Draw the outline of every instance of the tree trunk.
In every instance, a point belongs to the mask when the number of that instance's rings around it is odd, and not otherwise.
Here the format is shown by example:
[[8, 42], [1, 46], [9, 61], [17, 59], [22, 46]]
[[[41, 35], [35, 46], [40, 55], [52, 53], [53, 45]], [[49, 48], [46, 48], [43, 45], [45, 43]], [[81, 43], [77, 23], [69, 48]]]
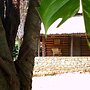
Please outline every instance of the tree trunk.
[[11, 52], [11, 53], [13, 57], [13, 48], [15, 45], [15, 40], [18, 28], [20, 21], [20, 12], [19, 7], [20, 3], [19, 5], [20, 1], [18, 0], [17, 0], [17, 4], [13, 5], [15, 4], [11, 1], [13, 0], [5, 0], [6, 2], [5, 1], [6, 5], [6, 11], [3, 23], [6, 34], [6, 36], [7, 42]]
[[[10, 37], [7, 37], [7, 35], [13, 35], [13, 34], [15, 31], [16, 28], [16, 30], [17, 31], [16, 27], [15, 29], [14, 30], [10, 27], [14, 26], [13, 27], [15, 26], [15, 23], [13, 23], [11, 18], [13, 18], [11, 17], [15, 18], [14, 15], [16, 13], [15, 10], [14, 10], [10, 10], [11, 9], [9, 8], [13, 9], [11, 8], [15, 9], [13, 8], [15, 7], [9, 7], [11, 6], [12, 2], [12, 0], [0, 0], [0, 90], [20, 90], [20, 84], [19, 79], [17, 75], [16, 69], [12, 58], [12, 50], [9, 48], [14, 46], [14, 44], [9, 45], [8, 41], [10, 40]], [[6, 10], [6, 14], [4, 11], [5, 7], [7, 8], [5, 9], [9, 9], [9, 10]], [[7, 17], [9, 15], [13, 15], [11, 16], [13, 17], [9, 16], [8, 20]], [[15, 37], [12, 37], [14, 41], [15, 41]], [[8, 23], [8, 21], [10, 22], [12, 23]], [[19, 23], [17, 22], [16, 22], [17, 24]], [[12, 40], [11, 43], [13, 42]], [[6, 6], [5, 5], [6, 2]], [[4, 16], [5, 15], [7, 16]]]
[[[36, 45], [36, 40], [39, 36], [40, 32], [40, 19], [37, 12], [35, 8], [38, 6], [38, 2], [34, 0], [30, 0], [29, 5], [29, 7], [27, 15], [24, 29], [24, 33], [23, 42], [21, 46], [19, 55], [18, 59], [14, 62], [12, 59], [12, 54], [13, 48], [15, 44], [15, 39], [17, 31], [17, 30], [19, 23], [19, 10], [18, 6], [13, 7], [12, 2], [12, 0], [6, 0], [6, 8], [7, 6], [6, 12], [6, 17], [2, 16], [5, 14], [1, 14], [0, 17], [1, 17], [0, 22], [0, 90], [31, 90], [32, 88], [32, 81], [33, 71], [34, 61]], [[0, 12], [4, 13], [4, 7], [3, 9], [4, 0], [0, 0]], [[18, 1], [20, 0], [16, 0]], [[2, 8], [1, 6], [2, 4]]]
[[1, 18], [0, 20], [0, 90], [19, 90], [20, 86], [19, 85], [19, 80], [17, 76], [17, 74], [14, 63], [12, 60], [11, 52], [10, 51], [5, 37], [5, 33], [2, 23]]
[[20, 81], [21, 86], [21, 90], [31, 90], [32, 86], [32, 79], [33, 73], [34, 59], [35, 55], [36, 43], [36, 39], [39, 37], [40, 33], [40, 19], [37, 12], [35, 8], [38, 4], [36, 1], [32, 0], [30, 0], [29, 5], [29, 7], [26, 19], [24, 31], [24, 36], [22, 45], [20, 51], [18, 59], [18, 61], [16, 61], [16, 65], [17, 69], [19, 72], [18, 71], [19, 76], [21, 83]]

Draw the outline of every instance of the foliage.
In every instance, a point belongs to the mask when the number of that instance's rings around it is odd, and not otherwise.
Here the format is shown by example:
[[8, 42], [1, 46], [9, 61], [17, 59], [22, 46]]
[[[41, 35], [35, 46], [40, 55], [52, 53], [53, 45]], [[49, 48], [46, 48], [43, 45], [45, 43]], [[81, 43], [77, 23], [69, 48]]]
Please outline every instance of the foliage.
[[13, 49], [13, 56], [14, 60], [16, 60], [18, 56], [19, 52], [19, 48], [18, 44], [15, 44], [15, 47]]
[[[46, 34], [48, 29], [58, 18], [62, 18], [62, 19], [59, 25], [63, 24], [67, 19], [75, 15], [79, 10], [80, 4], [80, 0], [41, 0], [40, 6], [37, 8], [39, 14], [43, 22], [45, 29]], [[89, 27], [90, 23], [90, 0], [83, 0], [81, 1], [82, 9], [84, 11], [82, 11], [84, 19], [85, 25], [86, 33], [90, 34], [90, 25]]]
[[85, 23], [86, 33], [90, 34], [90, 0], [82, 0], [82, 7], [84, 20]]

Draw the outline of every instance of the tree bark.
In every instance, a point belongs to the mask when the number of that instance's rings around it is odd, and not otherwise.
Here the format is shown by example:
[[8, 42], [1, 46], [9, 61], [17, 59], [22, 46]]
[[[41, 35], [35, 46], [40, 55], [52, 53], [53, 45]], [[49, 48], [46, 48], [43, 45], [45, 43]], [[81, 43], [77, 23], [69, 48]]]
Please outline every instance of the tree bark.
[[16, 64], [17, 70], [20, 72], [18, 72], [20, 80], [21, 88], [21, 90], [31, 90], [32, 88], [32, 79], [33, 73], [34, 59], [35, 55], [36, 43], [36, 39], [39, 37], [40, 33], [40, 19], [37, 12], [35, 8], [38, 6], [38, 2], [37, 2], [34, 0], [30, 0], [29, 5], [29, 7], [27, 15], [25, 24], [24, 33], [23, 43], [22, 43], [18, 59], [16, 62]]
[[[1, 1], [4, 5], [4, 0], [0, 0], [0, 9], [2, 13], [0, 16], [0, 90], [31, 90], [32, 88], [32, 79], [33, 73], [34, 61], [36, 45], [36, 40], [39, 36], [40, 32], [40, 19], [37, 12], [35, 8], [39, 5], [38, 4], [37, 0], [30, 0], [29, 5], [29, 7], [27, 15], [24, 29], [24, 33], [23, 42], [21, 46], [19, 55], [18, 59], [14, 62], [12, 58], [12, 54], [13, 48], [15, 44], [15, 39], [17, 31], [17, 30], [19, 23], [19, 9], [17, 5], [13, 6], [12, 0], [6, 0], [6, 17], [3, 16], [4, 11], [3, 4], [1, 8]], [[20, 0], [16, 0], [18, 1]]]
[[13, 60], [12, 62], [12, 58], [7, 42], [5, 36], [5, 31], [3, 27], [1, 19], [0, 20], [0, 85], [2, 85], [2, 83], [6, 83], [4, 85], [6, 86], [4, 88], [0, 87], [0, 90], [19, 90], [20, 86], [19, 81], [15, 67]]
[[5, 18], [4, 16], [3, 22], [4, 30], [5, 28], [7, 42], [12, 55], [13, 57], [13, 48], [15, 44], [15, 40], [18, 28], [20, 21], [20, 9], [19, 11], [20, 0], [17, 0], [17, 4], [16, 2], [15, 6], [12, 0], [5, 0], [4, 6], [5, 4], [6, 6], [6, 12], [4, 14]]
[[[10, 40], [10, 37], [6, 37], [7, 33], [8, 34], [12, 35], [13, 34], [14, 30], [13, 32], [11, 28], [7, 28], [10, 26], [13, 26], [14, 25], [13, 22], [8, 24], [8, 23], [6, 23], [11, 20], [10, 17], [7, 21], [7, 22], [5, 20], [4, 14], [5, 16], [4, 9], [5, 8], [4, 5], [5, 4], [4, 1], [6, 0], [0, 0], [0, 90], [20, 90], [20, 86], [19, 79], [17, 75], [16, 69], [12, 58], [12, 51], [9, 46], [8, 41], [9, 38]], [[9, 3], [7, 4], [6, 5], [6, 9], [8, 4], [9, 5], [11, 2], [11, 0], [5, 2]], [[14, 39], [16, 38], [12, 37], [14, 41], [16, 40]], [[12, 45], [11, 43], [12, 48], [14, 45], [14, 44]], [[10, 25], [8, 27], [7, 25], [7, 24]], [[11, 7], [9, 6], [9, 8], [13, 8]], [[14, 10], [10, 11], [10, 14], [12, 11]], [[11, 31], [12, 33], [8, 33]]]

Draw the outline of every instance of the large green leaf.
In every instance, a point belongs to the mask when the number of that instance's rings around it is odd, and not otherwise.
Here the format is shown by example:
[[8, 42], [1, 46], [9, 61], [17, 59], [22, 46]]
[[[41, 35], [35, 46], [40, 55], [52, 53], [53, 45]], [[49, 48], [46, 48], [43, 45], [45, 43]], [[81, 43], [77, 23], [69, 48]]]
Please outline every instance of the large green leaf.
[[38, 11], [43, 23], [45, 28], [45, 32], [47, 32], [48, 28], [59, 18], [62, 18], [62, 22], [61, 20], [60, 25], [63, 23], [69, 18], [77, 13], [79, 9], [80, 4], [80, 0], [41, 0], [40, 7], [38, 7]]
[[83, 12], [84, 20], [85, 25], [86, 33], [90, 34], [90, 0], [82, 0], [82, 8]]

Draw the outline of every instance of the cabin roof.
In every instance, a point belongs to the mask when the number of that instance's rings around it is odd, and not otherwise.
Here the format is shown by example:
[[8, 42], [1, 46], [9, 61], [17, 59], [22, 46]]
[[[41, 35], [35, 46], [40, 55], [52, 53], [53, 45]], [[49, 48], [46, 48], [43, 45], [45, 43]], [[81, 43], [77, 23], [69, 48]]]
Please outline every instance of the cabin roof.
[[[89, 36], [90, 38], [90, 34], [82, 33], [63, 33], [61, 34], [48, 34], [47, 36], [53, 37], [64, 36], [74, 36], [72, 35], [77, 36], [81, 36], [79, 37], [84, 36], [86, 36], [84, 37]], [[45, 37], [45, 34], [41, 34], [39, 35]]]

